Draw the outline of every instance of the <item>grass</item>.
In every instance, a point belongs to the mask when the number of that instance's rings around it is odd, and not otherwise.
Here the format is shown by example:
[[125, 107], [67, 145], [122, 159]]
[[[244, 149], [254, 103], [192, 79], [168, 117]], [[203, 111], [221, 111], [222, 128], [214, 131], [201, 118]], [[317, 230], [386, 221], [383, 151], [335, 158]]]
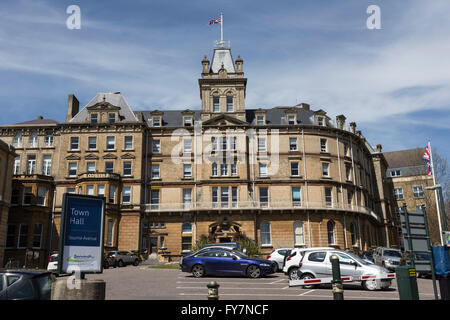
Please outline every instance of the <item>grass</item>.
[[179, 264], [177, 263], [175, 264], [165, 264], [150, 266], [147, 268], [154, 269], [179, 269]]

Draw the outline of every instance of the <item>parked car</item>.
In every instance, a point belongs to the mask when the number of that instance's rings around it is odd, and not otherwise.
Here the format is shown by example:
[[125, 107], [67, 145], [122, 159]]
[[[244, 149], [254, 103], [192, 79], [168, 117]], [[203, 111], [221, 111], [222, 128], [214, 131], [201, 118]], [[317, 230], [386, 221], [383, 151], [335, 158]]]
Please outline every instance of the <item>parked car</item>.
[[374, 263], [373, 254], [373, 252], [371, 251], [363, 251], [360, 256], [362, 259], [372, 263]]
[[[330, 259], [333, 255], [337, 255], [339, 259], [341, 276], [345, 276], [360, 277], [370, 275], [378, 276], [387, 274], [389, 271], [383, 267], [367, 262], [356, 255], [352, 253], [334, 249], [335, 250], [315, 250], [305, 252], [299, 266], [298, 275], [299, 279], [307, 279], [331, 277], [332, 275], [332, 268]], [[361, 281], [361, 284], [364, 289], [368, 290], [387, 289], [391, 284], [391, 279], [372, 279]], [[314, 284], [310, 286], [303, 286], [306, 288], [313, 288]]]
[[31, 270], [2, 269], [4, 270], [0, 270], [0, 300], [50, 300], [51, 296], [52, 276], [51, 272]]
[[111, 252], [105, 252], [104, 254], [103, 267], [104, 269], [108, 269], [110, 267], [114, 267], [114, 268], [118, 266], [118, 262], [117, 264], [115, 257], [112, 255], [115, 253]]
[[139, 258], [134, 254], [128, 251], [111, 251], [107, 253], [107, 254], [114, 258], [114, 265], [121, 267], [125, 266], [129, 264], [134, 264], [132, 265], [137, 266], [139, 263]]
[[315, 247], [311, 248], [296, 248], [292, 250], [290, 254], [286, 259], [286, 261], [283, 267], [283, 272], [287, 275], [288, 275], [290, 280], [298, 280], [297, 272], [299, 268], [299, 264], [305, 252], [309, 250], [332, 250], [335, 248], [329, 247]]
[[287, 258], [290, 254], [293, 249], [294, 248], [280, 248], [272, 251], [267, 257], [267, 259], [276, 263], [275, 268], [276, 266], [276, 271], [280, 271], [283, 269], [285, 262]]
[[58, 268], [58, 254], [52, 254], [50, 257], [49, 262], [47, 267], [47, 271], [49, 271], [56, 272]]
[[184, 272], [192, 272], [193, 276], [198, 278], [207, 275], [228, 275], [247, 276], [251, 278], [257, 278], [274, 273], [272, 262], [265, 259], [251, 258], [238, 251], [232, 250], [217, 249], [197, 253], [188, 257], [184, 257], [180, 263], [180, 269]]
[[400, 250], [399, 249], [379, 247], [375, 251], [373, 255], [374, 262], [375, 264], [386, 268], [392, 271], [395, 271], [396, 267], [400, 265], [400, 260], [402, 256], [402, 254]]

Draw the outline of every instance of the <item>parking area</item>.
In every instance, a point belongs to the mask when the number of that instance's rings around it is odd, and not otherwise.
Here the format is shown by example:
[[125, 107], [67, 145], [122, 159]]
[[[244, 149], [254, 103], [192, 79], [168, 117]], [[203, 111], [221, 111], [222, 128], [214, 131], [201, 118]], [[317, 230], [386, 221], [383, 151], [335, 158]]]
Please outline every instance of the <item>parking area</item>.
[[[208, 291], [206, 285], [214, 279], [220, 286], [219, 290], [220, 300], [333, 300], [330, 284], [316, 289], [304, 289], [300, 287], [289, 287], [289, 280], [283, 273], [277, 273], [267, 277], [255, 279], [235, 277], [209, 277], [195, 278], [189, 273], [184, 273], [179, 270], [171, 269], [151, 269], [146, 266], [130, 266], [122, 268], [105, 269], [103, 274], [86, 276], [90, 279], [102, 279], [106, 281], [106, 300], [113, 300], [122, 299], [126, 300], [131, 299], [139, 300], [143, 299], [156, 300], [162, 299], [167, 300], [206, 300]], [[344, 299], [349, 300], [399, 300], [396, 281], [393, 280], [392, 285], [388, 290], [378, 291], [364, 291], [358, 283], [344, 283]], [[419, 295], [421, 300], [434, 300], [434, 295], [432, 279], [418, 279]]]

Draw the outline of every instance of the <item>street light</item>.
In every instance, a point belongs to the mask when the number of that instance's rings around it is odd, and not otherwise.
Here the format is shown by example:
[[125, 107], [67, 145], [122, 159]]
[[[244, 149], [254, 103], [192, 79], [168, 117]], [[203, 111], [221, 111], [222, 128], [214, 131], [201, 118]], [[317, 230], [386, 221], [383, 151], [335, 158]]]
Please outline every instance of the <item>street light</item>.
[[[445, 231], [448, 231], [447, 220], [445, 212], [444, 200], [443, 196], [442, 187], [440, 184], [424, 188], [428, 190], [439, 190], [440, 206], [442, 210], [442, 214], [444, 226]], [[441, 236], [441, 245], [444, 245], [442, 236], [443, 234], [441, 226], [441, 222], [439, 214], [439, 211], [438, 214], [438, 218]]]

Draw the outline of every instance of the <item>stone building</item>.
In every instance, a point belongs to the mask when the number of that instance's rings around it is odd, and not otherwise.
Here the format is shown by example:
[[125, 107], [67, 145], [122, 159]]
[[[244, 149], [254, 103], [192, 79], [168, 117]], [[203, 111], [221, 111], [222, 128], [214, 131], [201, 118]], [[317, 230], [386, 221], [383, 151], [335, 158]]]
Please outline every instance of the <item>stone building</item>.
[[105, 196], [107, 204], [105, 224], [105, 248], [124, 250], [148, 249], [168, 259], [176, 259], [186, 252], [204, 235], [218, 242], [234, 241], [243, 235], [255, 240], [265, 254], [277, 247], [329, 246], [358, 251], [381, 245], [393, 247], [398, 246], [397, 226], [393, 214], [393, 194], [385, 183], [387, 164], [380, 145], [373, 149], [353, 122], [347, 124], [344, 114], [331, 119], [323, 109], [314, 110], [307, 104], [249, 109], [245, 105], [247, 79], [244, 75], [242, 57], [233, 60], [230, 47], [223, 41], [214, 50], [211, 63], [206, 56], [202, 61], [202, 71], [199, 83], [202, 110], [163, 110], [133, 111], [121, 93], [100, 93], [81, 109], [75, 96], [69, 95], [66, 120], [62, 122], [40, 118], [29, 122], [0, 127], [0, 138], [15, 146], [18, 154], [14, 166], [13, 193], [14, 203], [10, 211], [18, 219], [11, 222], [16, 227], [14, 235], [24, 247], [17, 245], [6, 250], [11, 254], [18, 255], [36, 248], [38, 225], [42, 224], [41, 256], [56, 250], [63, 194], [67, 192]]

